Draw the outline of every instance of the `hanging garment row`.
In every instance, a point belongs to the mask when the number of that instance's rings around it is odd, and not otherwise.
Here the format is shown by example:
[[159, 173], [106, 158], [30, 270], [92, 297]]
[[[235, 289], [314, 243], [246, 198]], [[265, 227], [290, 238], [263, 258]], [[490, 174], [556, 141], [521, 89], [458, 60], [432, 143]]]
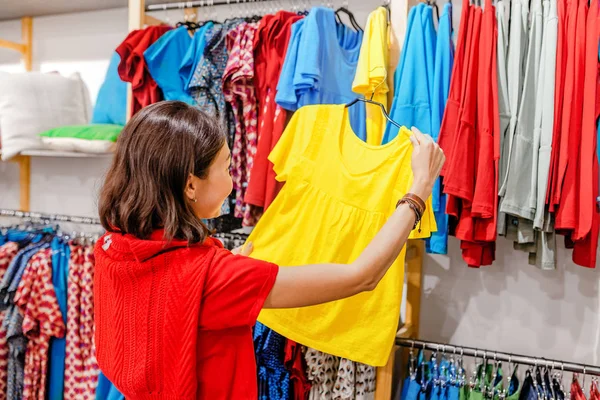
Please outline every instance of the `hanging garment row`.
[[[429, 242], [428, 251], [439, 254], [446, 251], [446, 231], [460, 239], [463, 258], [469, 266], [491, 265], [494, 260], [497, 233], [514, 242], [514, 248], [529, 253], [529, 263], [544, 269], [554, 269], [556, 265], [556, 233], [564, 235], [567, 248], [573, 248], [573, 261], [582, 266], [595, 267], [598, 236], [598, 213], [595, 206], [598, 193], [598, 158], [597, 151], [599, 103], [599, 41], [598, 2], [594, 0], [542, 0], [505, 2], [501, 0], [494, 5], [488, 0], [483, 7], [463, 1], [455, 54], [438, 55], [432, 48], [431, 24], [424, 28], [412, 20], [431, 20], [430, 11], [421, 12], [428, 6], [419, 5], [411, 9], [402, 57], [396, 75], [396, 93], [392, 107], [392, 117], [402, 125], [413, 125], [436, 136], [448, 159], [442, 171], [442, 185], [436, 187], [433, 198], [438, 231]], [[453, 60], [452, 74], [438, 77], [436, 67], [443, 64], [445, 72]], [[394, 128], [389, 126], [384, 141], [394, 138]], [[443, 11], [437, 31], [447, 28]]]
[[[399, 400], [434, 400], [444, 399], [448, 400], [491, 399], [534, 400], [562, 400], [566, 399], [581, 400], [597, 400], [600, 395], [598, 384], [599, 369], [595, 367], [516, 355], [505, 354], [486, 350], [469, 349], [430, 342], [414, 341], [404, 338], [398, 344], [410, 348], [407, 367], [404, 373], [405, 378], [399, 387], [395, 398]], [[585, 393], [586, 387], [585, 382], [587, 373], [593, 375], [589, 389], [589, 397]], [[565, 384], [564, 371], [573, 371], [570, 385]], [[472, 366], [466, 366], [465, 357], [472, 359]], [[426, 358], [424, 349], [429, 349], [430, 355]]]
[[0, 232], [0, 355], [0, 398], [11, 400], [48, 398], [59, 399], [93, 398], [96, 390], [96, 383], [99, 371], [95, 360], [92, 292], [93, 270], [93, 239], [82, 234], [76, 239], [58, 232], [55, 227], [45, 224], [23, 223], [18, 226], [3, 228]]

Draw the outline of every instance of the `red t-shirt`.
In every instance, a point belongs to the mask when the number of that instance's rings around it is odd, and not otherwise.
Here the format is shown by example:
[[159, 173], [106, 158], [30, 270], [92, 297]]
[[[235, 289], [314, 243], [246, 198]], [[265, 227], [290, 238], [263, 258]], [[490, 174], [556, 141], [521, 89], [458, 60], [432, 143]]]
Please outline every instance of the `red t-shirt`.
[[[573, 260], [576, 264], [591, 268], [596, 266], [597, 247], [600, 228], [600, 216], [596, 209], [596, 197], [598, 196], [599, 172], [597, 153], [597, 138], [596, 123], [600, 110], [600, 63], [598, 59], [598, 53], [597, 44], [600, 37], [600, 16], [598, 12], [598, 0], [592, 0], [589, 8], [586, 26], [586, 37], [585, 82], [583, 106], [582, 135], [582, 140], [579, 171], [579, 186], [580, 190], [578, 223], [572, 239], [577, 240], [574, 245]], [[587, 84], [593, 81], [597, 84]]]
[[161, 24], [160, 26], [152, 26], [144, 29], [132, 31], [116, 49], [121, 59], [118, 68], [118, 72], [121, 79], [132, 84], [132, 97], [131, 111], [132, 115], [144, 107], [162, 100], [163, 96], [161, 90], [151, 76], [147, 68], [144, 56], [144, 51], [160, 37], [172, 27]]
[[[573, 0], [576, 16], [576, 20], [573, 41], [568, 42], [576, 45], [569, 48], [569, 56], [574, 58], [567, 61], [565, 96], [568, 101], [564, 103], [563, 118], [563, 127], [562, 134], [567, 140], [561, 141], [561, 145], [566, 142], [567, 149], [566, 153], [561, 153], [559, 160], [559, 183], [561, 180], [560, 173], [564, 171], [560, 193], [560, 200], [557, 196], [555, 203], [560, 205], [556, 215], [555, 229], [560, 230], [572, 230], [577, 228], [580, 189], [578, 176], [581, 151], [582, 129], [582, 116], [584, 89], [584, 82], [586, 50], [586, 19], [588, 4], [587, 0]], [[582, 172], [588, 176], [587, 183], [591, 181], [591, 169]], [[595, 109], [595, 100], [592, 105]], [[597, 49], [597, 41], [595, 45]]]
[[95, 249], [96, 260], [94, 286], [97, 360], [102, 371], [128, 399], [256, 399], [258, 394], [255, 358], [251, 330], [264, 303], [274, 284], [278, 270], [276, 265], [242, 256], [237, 256], [226, 250], [218, 240], [209, 238], [203, 244], [188, 246], [186, 242], [178, 241], [167, 242], [162, 239], [163, 231], [156, 231], [149, 240], [141, 240], [129, 235], [110, 233], [101, 238]]

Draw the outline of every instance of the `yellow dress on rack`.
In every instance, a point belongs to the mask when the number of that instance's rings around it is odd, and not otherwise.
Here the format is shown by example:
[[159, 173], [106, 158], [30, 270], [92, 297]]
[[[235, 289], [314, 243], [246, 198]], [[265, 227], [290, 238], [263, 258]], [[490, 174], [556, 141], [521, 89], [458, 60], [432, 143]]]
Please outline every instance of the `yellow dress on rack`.
[[[401, 134], [388, 144], [381, 146], [370, 145], [360, 140], [352, 130], [348, 118], [348, 111], [344, 105], [317, 105], [301, 107], [294, 115], [280, 140], [270, 155], [278, 180], [286, 182], [281, 192], [265, 213], [248, 239], [255, 245], [252, 257], [273, 262], [283, 267], [319, 263], [350, 263], [356, 259], [394, 211], [396, 203], [409, 189], [412, 183], [411, 160], [412, 147], [407, 135]], [[266, 309], [261, 312], [259, 321], [291, 340], [327, 353], [374, 366], [381, 366], [385, 364], [392, 348], [399, 318], [403, 284], [405, 249], [374, 291], [357, 295], [350, 298], [312, 307], [289, 309]], [[430, 198], [426, 212], [422, 219], [421, 232], [412, 231], [411, 238], [428, 237], [436, 228]]]
[[[388, 101], [387, 96], [389, 89], [387, 81], [388, 75], [389, 34], [388, 23], [388, 12], [384, 7], [379, 7], [370, 13], [365, 28], [355, 75], [352, 88], [355, 93], [361, 94], [368, 98], [373, 96], [373, 100], [382, 104], [388, 111]], [[378, 106], [366, 105], [367, 115], [367, 143], [374, 145], [381, 144], [386, 125], [386, 120]]]

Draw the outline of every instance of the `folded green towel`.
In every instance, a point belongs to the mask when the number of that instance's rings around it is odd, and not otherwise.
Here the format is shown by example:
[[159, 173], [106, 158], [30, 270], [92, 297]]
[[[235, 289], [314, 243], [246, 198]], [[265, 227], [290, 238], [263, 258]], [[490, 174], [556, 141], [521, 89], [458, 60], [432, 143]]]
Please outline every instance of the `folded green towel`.
[[87, 140], [96, 140], [116, 142], [118, 136], [124, 127], [120, 125], [104, 124], [92, 124], [90, 125], [85, 125], [63, 126], [51, 129], [39, 135], [43, 137], [54, 138], [73, 138]]

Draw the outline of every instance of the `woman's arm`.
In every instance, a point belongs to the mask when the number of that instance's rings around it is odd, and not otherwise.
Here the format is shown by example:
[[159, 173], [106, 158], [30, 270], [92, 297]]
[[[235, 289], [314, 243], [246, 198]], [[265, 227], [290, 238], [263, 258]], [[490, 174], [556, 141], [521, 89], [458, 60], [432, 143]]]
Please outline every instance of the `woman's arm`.
[[[290, 308], [314, 305], [349, 297], [364, 291], [374, 290], [379, 282], [396, 259], [406, 242], [415, 222], [415, 214], [408, 204], [401, 204], [358, 258], [351, 264], [318, 264], [280, 268], [274, 285], [264, 304], [264, 308]], [[414, 182], [410, 192], [425, 200], [429, 196], [434, 183], [438, 176], [444, 161], [443, 153], [430, 137], [413, 128], [411, 139], [414, 149], [412, 159]]]

